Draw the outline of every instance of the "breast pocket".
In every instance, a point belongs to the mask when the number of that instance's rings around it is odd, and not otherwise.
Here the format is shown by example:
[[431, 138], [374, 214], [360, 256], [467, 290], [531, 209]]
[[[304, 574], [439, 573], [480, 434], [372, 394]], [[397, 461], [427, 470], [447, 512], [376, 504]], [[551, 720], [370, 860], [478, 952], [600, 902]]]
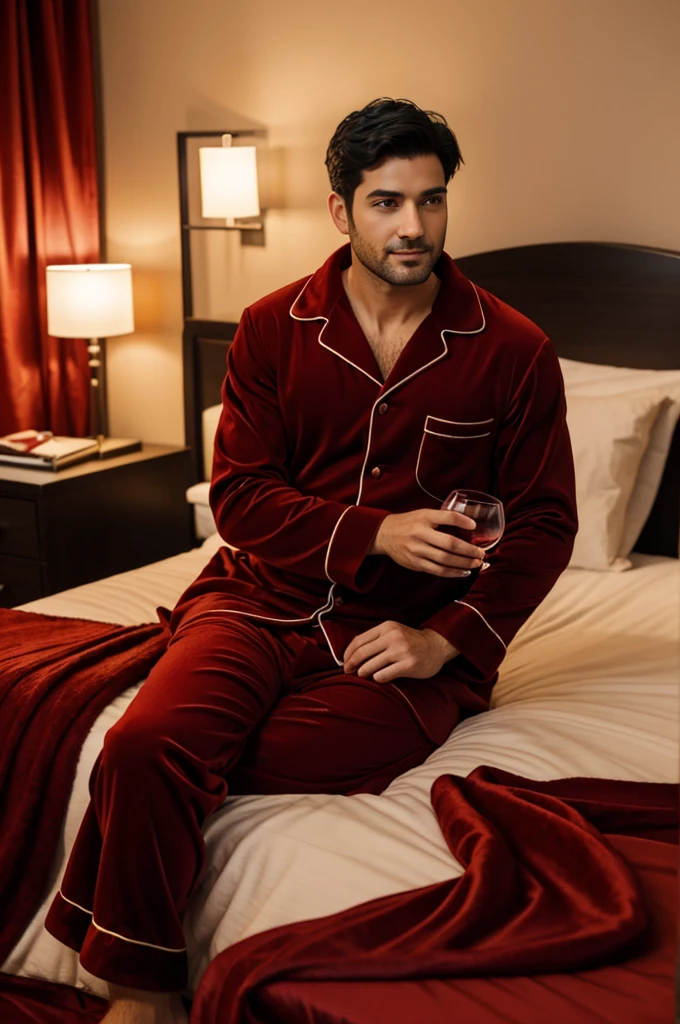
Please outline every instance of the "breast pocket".
[[425, 422], [416, 464], [416, 482], [423, 492], [442, 503], [455, 487], [482, 487], [487, 471], [493, 422], [492, 418], [476, 421], [452, 421], [428, 415]]

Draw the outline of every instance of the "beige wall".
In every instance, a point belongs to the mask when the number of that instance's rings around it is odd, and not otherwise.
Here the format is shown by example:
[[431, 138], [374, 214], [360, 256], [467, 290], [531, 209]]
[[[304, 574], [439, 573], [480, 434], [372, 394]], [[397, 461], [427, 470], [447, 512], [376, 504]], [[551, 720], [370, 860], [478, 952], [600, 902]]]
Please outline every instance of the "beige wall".
[[324, 203], [329, 189], [323, 161], [327, 141], [341, 117], [379, 95], [406, 97], [444, 114], [458, 136], [465, 164], [450, 186], [450, 222], [446, 249], [454, 256], [510, 245], [557, 240], [609, 240], [680, 249], [678, 100], [680, 96], [680, 4], [673, 0], [399, 0], [100, 0], [103, 64], [108, 258], [133, 264], [137, 326], [135, 336], [109, 341], [111, 432], [169, 444], [183, 442], [181, 359], [181, 295], [175, 131], [264, 125], [281, 174], [274, 206], [268, 214], [266, 248], [241, 247], [236, 236], [217, 234], [197, 252], [199, 314], [237, 319], [244, 304], [315, 269], [343, 239], [331, 227]]

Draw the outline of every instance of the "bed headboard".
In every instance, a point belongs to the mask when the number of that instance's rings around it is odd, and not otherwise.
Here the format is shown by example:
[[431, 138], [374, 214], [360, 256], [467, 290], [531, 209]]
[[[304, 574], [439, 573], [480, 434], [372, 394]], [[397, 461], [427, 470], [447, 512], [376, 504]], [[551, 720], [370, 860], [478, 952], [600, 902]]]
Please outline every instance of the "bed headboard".
[[[456, 264], [469, 279], [527, 315], [549, 335], [560, 357], [589, 362], [649, 369], [680, 369], [680, 252], [614, 243], [566, 242], [506, 248], [455, 259]], [[227, 350], [236, 330], [236, 323], [187, 319], [183, 338], [186, 439], [193, 453], [194, 480], [203, 479], [202, 418], [202, 410], [219, 403]], [[635, 549], [640, 552], [677, 556], [680, 519], [680, 424], [675, 433], [657, 500]]]
[[183, 332], [183, 364], [185, 432], [186, 444], [191, 450], [193, 482], [204, 480], [203, 467], [203, 441], [202, 414], [204, 410], [221, 403], [221, 388], [225, 374], [227, 352], [237, 328], [237, 323], [186, 318]]

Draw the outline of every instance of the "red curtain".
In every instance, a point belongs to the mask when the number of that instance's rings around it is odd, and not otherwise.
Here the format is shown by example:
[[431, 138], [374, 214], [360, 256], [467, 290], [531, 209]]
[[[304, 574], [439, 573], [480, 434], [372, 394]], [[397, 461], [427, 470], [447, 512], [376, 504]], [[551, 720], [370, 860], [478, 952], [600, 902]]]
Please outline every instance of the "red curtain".
[[2, 0], [0, 7], [0, 89], [2, 116], [0, 120], [0, 434], [25, 428], [50, 429], [59, 434], [82, 436], [88, 434], [88, 356], [84, 341], [51, 339], [46, 332], [45, 266], [51, 263], [99, 262], [98, 193], [96, 159], [93, 45], [89, 0]]

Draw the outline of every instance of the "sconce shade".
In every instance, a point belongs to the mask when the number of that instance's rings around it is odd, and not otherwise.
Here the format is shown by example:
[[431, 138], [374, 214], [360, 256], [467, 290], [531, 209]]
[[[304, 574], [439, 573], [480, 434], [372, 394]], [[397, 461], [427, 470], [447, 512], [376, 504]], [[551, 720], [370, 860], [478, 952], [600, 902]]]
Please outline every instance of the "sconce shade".
[[227, 218], [256, 217], [260, 214], [255, 147], [250, 146], [234, 147], [199, 147], [202, 206], [202, 216], [208, 218], [214, 217]]
[[79, 264], [75, 265], [51, 265], [46, 268], [48, 334], [58, 338], [105, 338], [134, 332], [134, 323], [131, 268], [130, 264]]

